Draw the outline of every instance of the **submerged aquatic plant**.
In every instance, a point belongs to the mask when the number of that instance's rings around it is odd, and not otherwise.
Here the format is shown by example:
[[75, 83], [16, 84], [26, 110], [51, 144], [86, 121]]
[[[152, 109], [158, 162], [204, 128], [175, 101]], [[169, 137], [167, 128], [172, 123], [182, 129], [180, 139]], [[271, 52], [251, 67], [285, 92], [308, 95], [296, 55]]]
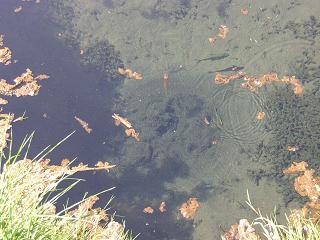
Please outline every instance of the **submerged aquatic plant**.
[[[52, 147], [48, 147], [32, 159], [27, 158], [33, 134], [24, 139], [16, 154], [12, 154], [12, 141], [11, 141], [6, 161], [1, 163], [2, 172], [0, 176], [0, 239], [76, 239], [99, 239], [120, 240], [131, 239], [133, 238], [130, 232], [126, 231], [124, 225], [117, 222], [107, 214], [106, 209], [97, 208], [93, 208], [94, 203], [99, 199], [98, 195], [102, 193], [87, 197], [80, 201], [57, 212], [55, 206], [58, 200], [78, 183], [80, 178], [61, 191], [57, 191], [57, 188], [60, 183], [76, 172], [90, 170], [97, 170], [101, 169], [108, 170], [114, 166], [99, 162], [95, 167], [91, 168], [81, 163], [75, 167], [70, 167], [70, 161], [63, 161], [61, 166], [49, 165], [49, 160], [44, 157], [53, 150], [71, 135], [71, 134]], [[102, 192], [111, 191], [109, 189]]]

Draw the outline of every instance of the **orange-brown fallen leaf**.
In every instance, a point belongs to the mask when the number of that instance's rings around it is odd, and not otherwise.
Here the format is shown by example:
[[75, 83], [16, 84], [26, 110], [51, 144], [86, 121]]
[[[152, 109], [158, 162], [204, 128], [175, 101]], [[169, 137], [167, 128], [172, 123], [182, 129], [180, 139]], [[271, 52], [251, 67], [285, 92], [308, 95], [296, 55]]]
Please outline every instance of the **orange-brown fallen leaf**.
[[144, 213], [149, 214], [153, 214], [154, 213], [154, 209], [153, 208], [149, 206], [149, 207], [144, 208], [143, 211]]
[[245, 72], [239, 71], [238, 73], [227, 75], [223, 75], [222, 73], [218, 72], [216, 74], [215, 79], [215, 83], [221, 85], [227, 84], [231, 81], [243, 78], [243, 77], [247, 75], [246, 74]]
[[287, 149], [289, 152], [295, 152], [299, 150], [299, 147], [295, 146], [288, 146]]
[[33, 96], [37, 95], [41, 86], [37, 82], [36, 78], [33, 77], [33, 73], [30, 69], [26, 69], [26, 72], [22, 74], [18, 77], [14, 79], [15, 84], [11, 84], [7, 83], [7, 81], [3, 79], [0, 80], [0, 93], [1, 95], [10, 96], [14, 95], [18, 97], [23, 96]]
[[70, 160], [68, 159], [64, 159], [62, 160], [60, 165], [63, 167], [65, 167], [69, 165], [70, 164]]
[[243, 14], [241, 15], [247, 16], [249, 13], [249, 9], [247, 8], [243, 8], [239, 11]]
[[121, 124], [122, 124], [128, 128], [132, 128], [133, 127], [131, 123], [127, 120], [127, 118], [122, 117], [118, 114], [114, 113], [112, 116], [113, 119], [114, 117], [115, 121], [115, 125], [118, 126]]
[[34, 78], [35, 80], [40, 81], [49, 79], [50, 76], [49, 76], [45, 74], [40, 74]]
[[203, 121], [206, 125], [210, 125], [210, 123], [208, 119], [206, 118], [208, 117], [204, 117], [203, 120]]
[[259, 111], [256, 116], [256, 119], [260, 120], [264, 120], [266, 115], [265, 112], [263, 112]]
[[7, 47], [3, 47], [4, 43], [4, 36], [2, 35], [0, 35], [0, 62], [4, 64], [5, 65], [7, 65], [11, 63], [12, 54], [11, 50]]
[[320, 219], [320, 177], [316, 176], [314, 170], [308, 168], [308, 164], [304, 161], [299, 163], [294, 162], [291, 166], [283, 170], [283, 173], [288, 174], [292, 174], [296, 173], [300, 175], [295, 179], [294, 183], [294, 187], [297, 192], [302, 196], [308, 197], [310, 201], [305, 204], [302, 214], [308, 215], [308, 217], [314, 222], [318, 222]]
[[282, 79], [278, 78], [278, 77], [277, 73], [270, 73], [260, 76], [256, 77], [254, 76], [250, 76], [245, 73], [241, 71], [238, 71], [240, 72], [234, 74], [228, 75], [224, 75], [219, 72], [216, 73], [215, 79], [215, 83], [221, 85], [227, 84], [231, 81], [243, 78], [246, 81], [242, 83], [241, 82], [240, 86], [249, 90], [253, 92], [254, 92], [259, 88], [267, 84], [274, 82], [278, 82], [287, 84], [291, 84], [293, 87], [294, 94], [299, 95], [300, 95], [304, 92], [304, 88], [300, 80], [296, 79], [295, 76], [284, 76]]
[[247, 219], [241, 219], [238, 224], [231, 225], [231, 227], [229, 231], [225, 233], [222, 237], [223, 240], [261, 240], [260, 236], [255, 233], [255, 229], [253, 227], [248, 221]]
[[229, 32], [229, 28], [225, 25], [221, 25], [219, 29], [220, 34], [219, 32], [218, 37], [223, 38], [221, 39], [225, 39], [227, 35]]
[[214, 43], [216, 40], [216, 38], [214, 37], [209, 37], [208, 40], [209, 43]]
[[127, 129], [126, 128], [125, 132], [127, 136], [135, 138], [137, 141], [140, 141], [139, 133], [138, 132], [137, 133], [135, 129], [131, 128]]
[[200, 207], [200, 203], [197, 200], [197, 198], [190, 198], [187, 202], [182, 204], [179, 210], [182, 216], [187, 219], [193, 219], [195, 217], [196, 213]]
[[297, 162], [293, 162], [291, 166], [286, 169], [283, 170], [284, 175], [285, 174], [289, 174], [303, 172], [307, 170], [308, 166], [308, 164], [304, 161], [298, 163]]
[[142, 74], [141, 74], [137, 72], [132, 71], [131, 69], [119, 68], [118, 69], [118, 73], [122, 75], [125, 75], [130, 78], [137, 80], [142, 80]]
[[89, 128], [89, 124], [83, 120], [79, 118], [76, 116], [74, 116], [75, 119], [81, 126], [86, 132], [90, 134], [92, 130], [93, 129]]
[[0, 105], [4, 105], [8, 104], [8, 101], [6, 99], [0, 98]]
[[166, 212], [166, 204], [163, 200], [163, 203], [162, 201], [159, 207], [159, 210], [161, 213]]

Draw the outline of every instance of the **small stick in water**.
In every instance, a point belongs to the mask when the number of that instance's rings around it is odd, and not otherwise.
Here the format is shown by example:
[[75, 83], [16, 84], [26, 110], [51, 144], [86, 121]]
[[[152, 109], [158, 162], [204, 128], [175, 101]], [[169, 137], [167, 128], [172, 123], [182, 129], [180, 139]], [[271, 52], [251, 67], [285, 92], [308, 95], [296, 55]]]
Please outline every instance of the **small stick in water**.
[[77, 116], [73, 117], [77, 120], [75, 121], [79, 121], [78, 122], [81, 126], [87, 133], [91, 133], [92, 129], [90, 127], [89, 129], [89, 124], [83, 120], [77, 117]]

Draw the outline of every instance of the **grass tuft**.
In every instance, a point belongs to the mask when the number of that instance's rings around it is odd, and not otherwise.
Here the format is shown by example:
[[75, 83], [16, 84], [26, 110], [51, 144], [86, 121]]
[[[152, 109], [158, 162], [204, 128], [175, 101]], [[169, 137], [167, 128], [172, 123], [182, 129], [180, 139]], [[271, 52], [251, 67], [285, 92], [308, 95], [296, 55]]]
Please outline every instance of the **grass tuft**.
[[[86, 240], [90, 239], [121, 240], [131, 240], [135, 239], [130, 231], [126, 230], [124, 225], [115, 221], [114, 218], [107, 214], [106, 209], [96, 208], [92, 208], [102, 192], [92, 196], [86, 196], [80, 201], [70, 206], [66, 206], [62, 211], [56, 212], [55, 205], [59, 199], [82, 180], [78, 179], [60, 192], [56, 189], [60, 183], [73, 174], [80, 171], [95, 170], [108, 170], [113, 167], [107, 163], [100, 162], [94, 167], [89, 167], [81, 163], [77, 166], [71, 167], [69, 162], [60, 166], [49, 165], [50, 160], [44, 158], [53, 150], [72, 135], [72, 133], [52, 147], [47, 147], [33, 159], [28, 159], [28, 154], [34, 133], [24, 138], [16, 153], [12, 154], [12, 140], [10, 143], [6, 161], [3, 161], [4, 152], [1, 152], [1, 160], [0, 162], [2, 171], [0, 175], [0, 239], [30, 240], [51, 239], [58, 240], [62, 239], [67, 240]], [[107, 188], [104, 192], [112, 190]]]

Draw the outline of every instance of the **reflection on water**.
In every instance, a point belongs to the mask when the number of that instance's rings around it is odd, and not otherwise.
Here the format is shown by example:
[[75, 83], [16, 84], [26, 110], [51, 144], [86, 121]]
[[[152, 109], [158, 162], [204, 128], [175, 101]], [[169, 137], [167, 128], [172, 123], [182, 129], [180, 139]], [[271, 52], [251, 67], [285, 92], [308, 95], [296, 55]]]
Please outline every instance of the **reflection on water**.
[[[36, 4], [32, 2], [24, 3], [22, 11], [17, 14], [13, 11], [16, 6], [15, 1], [7, 1], [1, 8], [1, 30], [19, 62], [12, 67], [0, 70], [3, 76], [9, 78], [29, 66], [36, 71], [48, 73], [51, 77], [44, 85], [41, 94], [33, 99], [13, 100], [8, 108], [18, 114], [26, 109], [30, 119], [22, 127], [15, 127], [18, 138], [34, 129], [38, 132], [34, 145], [36, 150], [76, 129], [78, 134], [52, 156], [59, 158], [78, 156], [81, 161], [88, 162], [107, 160], [120, 166], [108, 177], [103, 174], [81, 175], [88, 181], [72, 192], [72, 199], [79, 199], [84, 191], [97, 192], [110, 186], [116, 186], [113, 208], [121, 215], [126, 217], [128, 227], [141, 234], [140, 239], [216, 239], [239, 218], [253, 216], [244, 204], [247, 188], [262, 210], [270, 212], [276, 204], [282, 214], [295, 198], [289, 184], [283, 177], [281, 169], [294, 160], [309, 159], [313, 168], [317, 169], [316, 160], [319, 156], [319, 78], [318, 42], [320, 27], [316, 0], [305, 3], [297, 0], [289, 2], [269, 1], [260, 2], [176, 0], [170, 1], [147, 0], [113, 1], [58, 0]], [[215, 73], [222, 69], [226, 74], [241, 70], [253, 76], [276, 72], [279, 76], [294, 75], [304, 83], [305, 93], [301, 96], [293, 95], [291, 87], [274, 83], [252, 92], [240, 87], [240, 81], [234, 81], [224, 86], [214, 84]], [[132, 138], [127, 138], [122, 128], [114, 126], [112, 118], [113, 111], [129, 119], [140, 134], [141, 141], [137, 142]], [[191, 197], [196, 197], [201, 202], [201, 207], [194, 220], [186, 220], [178, 212], [179, 207]], [[143, 80], [137, 81], [117, 74], [118, 67], [133, 69], [142, 74]], [[231, 30], [225, 38], [209, 42], [208, 38], [216, 36], [221, 25], [225, 25]], [[77, 124], [73, 116], [85, 119], [93, 130], [91, 134], [86, 134]], [[151, 215], [144, 214], [143, 209], [150, 205], [157, 211]], [[300, 150], [295, 153], [287, 152], [287, 146], [298, 145]], [[157, 210], [162, 201], [166, 202], [167, 210], [164, 214]], [[256, 120], [257, 112], [266, 112], [265, 120]], [[168, 74], [167, 89], [163, 89], [163, 74]], [[248, 8], [249, 14], [244, 16], [241, 12], [242, 8]], [[47, 119], [41, 118], [44, 113], [48, 115]]]

